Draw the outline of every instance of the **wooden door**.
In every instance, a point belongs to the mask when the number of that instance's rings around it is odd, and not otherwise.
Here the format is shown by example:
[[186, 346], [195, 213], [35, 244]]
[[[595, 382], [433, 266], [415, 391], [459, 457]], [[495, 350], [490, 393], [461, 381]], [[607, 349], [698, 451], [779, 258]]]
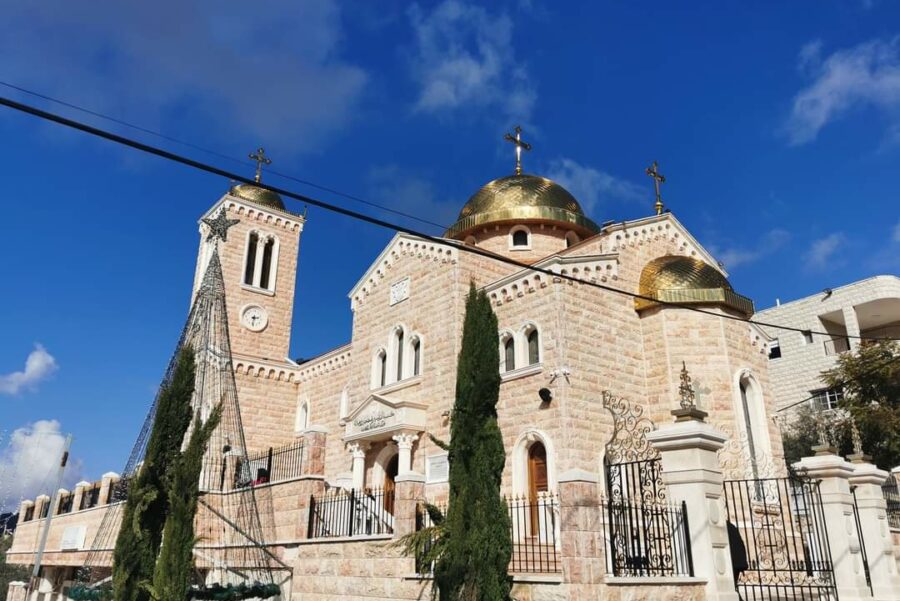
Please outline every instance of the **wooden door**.
[[529, 533], [532, 537], [538, 534], [540, 518], [539, 513], [539, 503], [540, 493], [548, 492], [548, 483], [546, 450], [542, 442], [535, 442], [528, 450], [528, 472], [529, 490], [530, 522]]
[[394, 506], [394, 501], [395, 479], [398, 474], [398, 469], [399, 455], [394, 455], [389, 461], [385, 470], [384, 492], [384, 507], [387, 512], [393, 514]]

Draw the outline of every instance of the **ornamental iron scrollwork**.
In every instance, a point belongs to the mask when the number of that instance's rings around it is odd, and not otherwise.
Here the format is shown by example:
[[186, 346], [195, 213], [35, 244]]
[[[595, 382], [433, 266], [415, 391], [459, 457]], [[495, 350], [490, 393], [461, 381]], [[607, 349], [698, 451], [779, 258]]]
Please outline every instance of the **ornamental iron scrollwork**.
[[646, 503], [663, 502], [666, 498], [666, 492], [661, 476], [660, 454], [648, 441], [646, 435], [657, 428], [652, 420], [645, 416], [643, 407], [638, 404], [633, 404], [626, 398], [617, 396], [608, 391], [603, 391], [603, 405], [613, 417], [613, 433], [605, 447], [604, 461], [607, 481], [607, 492], [612, 502], [630, 499]]

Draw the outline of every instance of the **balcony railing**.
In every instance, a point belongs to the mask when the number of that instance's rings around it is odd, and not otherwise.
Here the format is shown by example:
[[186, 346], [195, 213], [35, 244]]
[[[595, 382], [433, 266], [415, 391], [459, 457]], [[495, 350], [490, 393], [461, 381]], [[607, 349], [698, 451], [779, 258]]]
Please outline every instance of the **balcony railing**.
[[849, 340], [845, 337], [833, 337], [823, 341], [826, 356], [830, 356], [850, 351]]
[[388, 535], [393, 533], [394, 490], [390, 488], [359, 491], [336, 488], [327, 490], [323, 495], [312, 495], [310, 501], [308, 531], [308, 538], [322, 538]]
[[277, 448], [272, 448], [248, 455], [248, 470], [244, 473], [249, 476], [251, 486], [283, 481], [293, 479], [302, 475], [304, 458], [304, 443], [300, 441]]

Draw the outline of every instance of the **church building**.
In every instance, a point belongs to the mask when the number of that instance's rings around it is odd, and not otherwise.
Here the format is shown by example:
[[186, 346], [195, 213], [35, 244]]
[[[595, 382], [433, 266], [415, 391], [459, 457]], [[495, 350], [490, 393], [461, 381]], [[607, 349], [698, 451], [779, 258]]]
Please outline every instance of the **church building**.
[[[245, 437], [268, 547], [285, 568], [282, 599], [426, 599], [429, 572], [390, 543], [425, 522], [419, 502], [447, 502], [448, 454], [430, 438], [448, 440], [466, 297], [472, 284], [486, 291], [498, 320], [501, 382], [497, 416], [507, 452], [501, 492], [509, 499], [515, 547], [511, 570], [518, 599], [583, 599], [573, 584], [584, 577], [563, 563], [570, 530], [557, 498], [562, 483], [578, 473], [601, 497], [666, 499], [643, 462], [656, 460], [646, 437], [682, 405], [687, 380], [693, 403], [731, 440], [720, 454], [722, 469], [736, 478], [754, 477], [783, 456], [769, 381], [767, 334], [743, 320], [753, 315], [753, 302], [735, 291], [720, 263], [662, 203], [656, 165], [647, 170], [656, 182], [656, 211], [649, 198], [647, 216], [628, 221], [597, 223], [584, 213], [578, 199], [556, 181], [522, 171], [520, 154], [524, 144], [516, 133], [516, 172], [489, 181], [462, 204], [457, 219], [437, 242], [398, 232], [347, 293], [353, 331], [345, 344], [301, 363], [289, 359], [294, 297], [317, 292], [297, 286], [299, 253], [306, 220], [277, 194], [258, 185], [235, 184], [202, 215], [194, 292], [198, 289], [216, 241], [209, 241], [207, 221], [222, 214], [236, 222], [217, 245], [225, 283], [232, 356]], [[48, 500], [26, 501], [9, 561], [28, 565], [33, 561], [36, 529], [50, 510], [57, 513], [44, 557], [44, 588], [55, 601], [92, 543], [93, 511], [101, 510], [118, 475], [109, 473], [98, 483], [81, 482], [67, 511], [40, 506]], [[684, 598], [703, 598], [702, 588], [685, 569], [681, 575], [660, 571], [663, 585], [688, 588]], [[595, 580], [615, 582], [616, 562], [607, 557]], [[80, 538], [63, 543], [65, 529], [83, 525]], [[355, 510], [357, 518], [327, 512]], [[685, 550], [674, 542], [666, 548], [676, 554]], [[619, 576], [636, 566], [620, 564]]]

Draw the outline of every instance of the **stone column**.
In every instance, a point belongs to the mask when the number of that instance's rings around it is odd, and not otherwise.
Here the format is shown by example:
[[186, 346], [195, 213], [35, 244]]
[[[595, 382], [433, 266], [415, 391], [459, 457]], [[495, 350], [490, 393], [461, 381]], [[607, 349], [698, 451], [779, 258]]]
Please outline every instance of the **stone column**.
[[424, 501], [425, 483], [424, 475], [410, 471], [398, 475], [395, 479], [394, 529], [394, 535], [398, 538], [416, 531], [416, 510], [419, 503]]
[[52, 515], [58, 515], [62, 502], [63, 496], [68, 494], [69, 492], [67, 489], [61, 488], [57, 490], [55, 506], [52, 509]]
[[306, 429], [303, 435], [303, 456], [302, 474], [307, 475], [324, 475], [325, 467], [325, 454], [327, 430], [326, 426], [313, 425]]
[[684, 501], [687, 509], [689, 531], [695, 576], [706, 579], [706, 598], [722, 601], [738, 601], [731, 565], [724, 499], [724, 479], [718, 460], [717, 452], [724, 446], [727, 436], [713, 426], [698, 419], [688, 419], [665, 425], [647, 434], [648, 441], [660, 452], [663, 478], [671, 500], [678, 502]]
[[261, 283], [261, 276], [263, 263], [263, 259], [265, 247], [265, 237], [261, 234], [257, 234], [257, 241], [252, 286], [259, 288]]
[[851, 350], [855, 350], [858, 348], [860, 341], [858, 338], [853, 338], [854, 336], [858, 337], [860, 334], [860, 328], [855, 308], [851, 305], [843, 308], [842, 312], [848, 337], [848, 345]]
[[[46, 505], [48, 505], [50, 501], [50, 496], [42, 494], [35, 498], [35, 502], [34, 519], [40, 519]], [[50, 514], [48, 509], [48, 511], [48, 517]]]
[[825, 526], [827, 530], [836, 587], [841, 601], [853, 601], [872, 598], [865, 579], [860, 548], [853, 511], [853, 502], [849, 480], [854, 471], [852, 465], [844, 459], [836, 455], [823, 453], [812, 457], [806, 457], [796, 464], [802, 472], [812, 479], [821, 481], [819, 487]]
[[110, 496], [112, 484], [120, 479], [119, 474], [112, 472], [108, 472], [102, 475], [100, 493], [98, 505], [103, 504], [109, 504], [111, 501]]
[[[20, 505], [19, 512], [19, 523], [22, 523], [25, 515], [29, 507], [35, 506], [35, 502], [30, 500], [23, 500]], [[37, 509], [36, 507], [32, 519], [36, 518]]]
[[887, 522], [886, 503], [880, 487], [889, 477], [888, 473], [867, 462], [853, 462], [854, 471], [849, 480], [849, 484], [854, 487], [859, 519], [869, 567], [873, 596], [880, 601], [900, 601], [900, 582], [890, 529]]
[[564, 578], [570, 587], [569, 598], [578, 599], [588, 599], [599, 598], [599, 584], [603, 581], [605, 574], [601, 551], [603, 544], [600, 500], [599, 493], [599, 480], [596, 474], [582, 470], [574, 469], [565, 472], [558, 477], [560, 504], [560, 530], [561, 560]]
[[80, 481], [75, 485], [72, 509], [73, 512], [80, 510], [83, 497], [85, 490], [89, 488], [92, 485], [88, 482], [84, 481]]
[[26, 597], [26, 583], [21, 581], [13, 581], [9, 583], [7, 593], [7, 601], [25, 601]]
[[406, 474], [412, 471], [411, 458], [412, 448], [419, 435], [411, 433], [402, 433], [391, 437], [396, 442], [398, 449], [398, 475]]
[[365, 483], [365, 462], [366, 452], [369, 447], [369, 443], [352, 443], [347, 446], [353, 458], [352, 471], [352, 485], [354, 490], [363, 490]]

